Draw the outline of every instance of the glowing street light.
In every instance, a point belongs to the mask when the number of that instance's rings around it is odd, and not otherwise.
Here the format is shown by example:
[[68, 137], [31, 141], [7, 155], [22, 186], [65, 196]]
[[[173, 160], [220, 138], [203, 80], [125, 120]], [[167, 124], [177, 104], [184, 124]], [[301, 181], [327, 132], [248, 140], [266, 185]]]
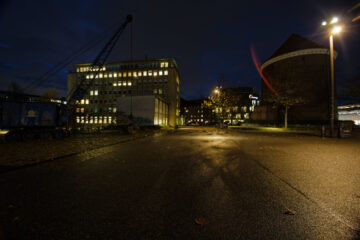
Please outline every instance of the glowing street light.
[[338, 34], [342, 31], [342, 27], [340, 26], [335, 26], [331, 31], [332, 34]]
[[330, 105], [330, 134], [333, 138], [334, 134], [334, 130], [335, 112], [335, 84], [334, 63], [334, 59], [333, 40], [333, 36], [340, 33], [342, 31], [342, 27], [337, 25], [334, 26], [334, 24], [338, 23], [339, 19], [335, 16], [330, 22], [329, 24], [325, 21], [322, 22], [322, 26], [330, 25], [328, 27], [332, 29], [329, 29], [329, 38], [330, 58], [330, 70], [331, 84]]
[[331, 21], [330, 23], [333, 24], [338, 23], [339, 19], [336, 17], [334, 17]]

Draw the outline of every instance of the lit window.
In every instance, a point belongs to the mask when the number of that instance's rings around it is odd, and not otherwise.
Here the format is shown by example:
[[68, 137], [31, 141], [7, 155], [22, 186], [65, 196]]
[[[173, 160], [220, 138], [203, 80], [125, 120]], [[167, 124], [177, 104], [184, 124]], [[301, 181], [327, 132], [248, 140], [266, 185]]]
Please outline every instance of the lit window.
[[95, 124], [98, 123], [98, 119], [96, 115], [94, 118], [94, 122]]
[[89, 75], [86, 75], [86, 79], [89, 79]]
[[123, 84], [125, 87], [127, 85], [126, 81], [124, 81]]
[[91, 90], [90, 92], [90, 96], [93, 96], [94, 95], [94, 91]]
[[104, 123], [107, 123], [107, 117], [105, 115], [104, 119]]
[[109, 123], [113, 122], [112, 121], [111, 122], [112, 118], [110, 115], [108, 118]]
[[152, 76], [152, 71], [150, 69], [148, 72], [149, 77], [150, 76]]
[[81, 113], [84, 113], [84, 108], [81, 108]]
[[163, 75], [163, 71], [159, 71], [159, 75], [162, 76]]
[[153, 91], [156, 95], [157, 93], [157, 89], [154, 89]]
[[104, 74], [104, 78], [107, 78], [109, 76], [106, 74]]
[[90, 124], [93, 124], [93, 117], [90, 117]]
[[95, 90], [94, 93], [95, 96], [99, 95], [98, 94], [98, 90]]
[[158, 75], [157, 71], [154, 71], [154, 77]]
[[165, 70], [164, 73], [164, 75], [168, 75], [168, 70]]
[[117, 86], [117, 82], [115, 82], [114, 81], [113, 86]]
[[92, 75], [91, 73], [90, 78], [93, 79], [94, 77], [93, 73]]
[[118, 74], [118, 77], [122, 77], [122, 73], [120, 71]]
[[161, 68], [163, 68], [165, 64], [164, 63], [163, 61], [160, 65]]
[[127, 75], [127, 73], [125, 71], [123, 74], [123, 77], [126, 77]]
[[138, 73], [138, 76], [142, 76], [142, 72], [140, 70]]
[[137, 77], [137, 72], [133, 72], [133, 76], [136, 77]]
[[80, 123], [80, 118], [78, 116], [76, 119], [77, 124], [78, 123]]
[[115, 106], [113, 109], [114, 114], [115, 113], [116, 113], [117, 110]]
[[117, 77], [117, 73], [114, 73], [114, 77], [116, 78]]
[[122, 84], [122, 82], [120, 81], [118, 81], [118, 86], [121, 86]]
[[162, 94], [162, 89], [160, 89], [158, 90], [159, 94]]
[[168, 62], [165, 62], [165, 68], [168, 68]]
[[78, 108], [76, 108], [76, 112], [79, 113], [80, 109]]
[[128, 86], [131, 86], [132, 85], [131, 81], [128, 81]]
[[100, 78], [103, 78], [103, 74], [101, 72], [99, 75]]
[[80, 103], [83, 104], [84, 104], [85, 100], [84, 102], [84, 99], [81, 99]]
[[132, 73], [130, 72], [128, 72], [128, 77], [131, 77], [132, 75]]
[[85, 102], [85, 104], [89, 104], [89, 99], [86, 99]]
[[144, 71], [143, 74], [143, 76], [147, 76], [147, 71]]
[[112, 73], [109, 73], [109, 77], [111, 78], [112, 77]]
[[103, 117], [99, 116], [99, 121], [98, 121], [101, 125], [102, 121], [102, 118]]
[[88, 118], [86, 118], [85, 123], [88, 124], [89, 122]]

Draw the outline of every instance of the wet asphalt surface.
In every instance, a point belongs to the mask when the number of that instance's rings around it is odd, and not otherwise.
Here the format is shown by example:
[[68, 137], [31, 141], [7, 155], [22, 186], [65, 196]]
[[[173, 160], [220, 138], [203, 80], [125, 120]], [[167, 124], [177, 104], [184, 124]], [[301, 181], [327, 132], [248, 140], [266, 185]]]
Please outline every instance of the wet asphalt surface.
[[0, 239], [360, 239], [360, 145], [357, 139], [322, 139], [318, 137], [274, 133], [251, 133], [198, 128], [186, 128], [168, 135], [150, 137], [96, 150], [92, 153], [75, 156], [20, 170], [0, 174]]

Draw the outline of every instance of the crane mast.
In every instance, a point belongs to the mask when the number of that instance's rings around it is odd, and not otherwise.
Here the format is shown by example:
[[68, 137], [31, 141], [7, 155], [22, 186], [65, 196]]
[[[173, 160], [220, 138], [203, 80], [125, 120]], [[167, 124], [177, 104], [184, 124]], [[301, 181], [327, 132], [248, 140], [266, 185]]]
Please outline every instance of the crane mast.
[[[75, 88], [68, 94], [67, 98], [68, 104], [70, 107], [75, 105], [76, 101], [80, 101], [88, 92], [90, 87], [94, 85], [94, 80], [102, 69], [106, 61], [123, 32], [128, 24], [132, 22], [132, 15], [127, 15], [125, 20], [115, 33], [106, 44], [96, 57], [89, 68], [86, 74], [82, 75], [80, 80]], [[88, 78], [90, 84], [87, 84], [86, 76], [92, 76]]]

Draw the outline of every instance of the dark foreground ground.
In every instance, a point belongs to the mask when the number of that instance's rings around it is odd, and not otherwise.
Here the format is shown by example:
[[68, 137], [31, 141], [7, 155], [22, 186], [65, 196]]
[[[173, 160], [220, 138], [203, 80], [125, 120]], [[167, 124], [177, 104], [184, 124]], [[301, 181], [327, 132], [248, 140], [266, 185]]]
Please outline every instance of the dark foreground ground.
[[359, 229], [360, 221], [360, 146], [358, 139], [331, 139], [300, 135], [276, 133], [249, 133], [233, 130], [222, 131], [209, 128], [186, 128], [164, 136], [154, 136], [97, 149], [88, 154], [82, 154], [32, 167], [0, 174], [0, 239], [360, 239]]

